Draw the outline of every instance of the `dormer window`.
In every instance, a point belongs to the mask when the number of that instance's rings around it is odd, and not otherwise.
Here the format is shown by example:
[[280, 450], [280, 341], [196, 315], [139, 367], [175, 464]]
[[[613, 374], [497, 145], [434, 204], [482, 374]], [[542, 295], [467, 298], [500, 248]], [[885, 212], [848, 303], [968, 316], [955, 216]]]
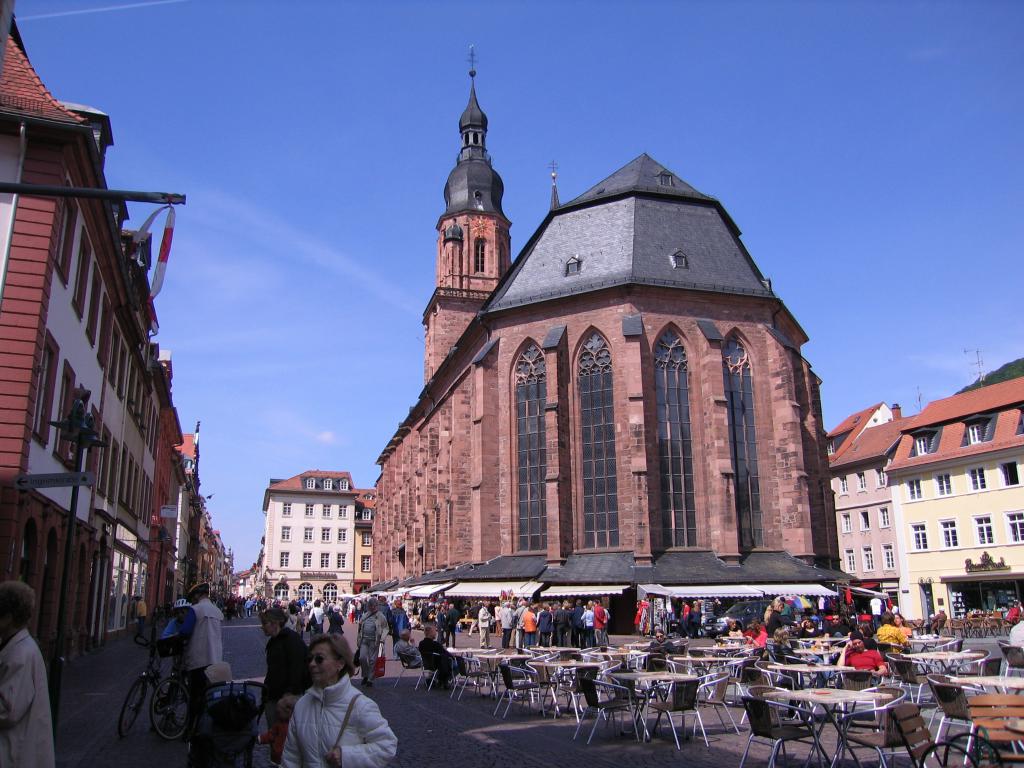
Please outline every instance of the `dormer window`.
[[827, 455], [832, 456], [835, 452], [835, 441], [830, 439], [827, 443], [826, 449], [827, 451]]
[[965, 431], [962, 446], [968, 446], [991, 441], [994, 436], [994, 432], [996, 421], [996, 415], [989, 415], [985, 416], [977, 416], [970, 418], [965, 421]]
[[333, 480], [329, 478], [325, 478], [323, 482], [323, 490], [333, 490]]
[[674, 187], [674, 180], [672, 174], [666, 171], [662, 171], [664, 172], [659, 173], [657, 178], [660, 186], [669, 187]]
[[314, 478], [307, 478], [305, 482], [305, 488], [308, 490], [314, 490], [316, 487], [316, 482]]
[[345, 491], [349, 490], [349, 481], [346, 479], [340, 479], [339, 482], [339, 489]]
[[911, 452], [911, 457], [930, 454], [936, 452], [939, 445], [941, 434], [941, 428], [937, 430], [921, 432], [914, 435], [914, 441]]
[[982, 442], [984, 438], [984, 426], [978, 423], [968, 424], [967, 431], [967, 438], [969, 446]]
[[565, 269], [565, 276], [571, 276], [581, 273], [582, 260], [577, 256], [573, 256], [566, 262]]
[[685, 253], [681, 250], [677, 250], [672, 254], [671, 259], [672, 267], [676, 269], [688, 269], [688, 259]]

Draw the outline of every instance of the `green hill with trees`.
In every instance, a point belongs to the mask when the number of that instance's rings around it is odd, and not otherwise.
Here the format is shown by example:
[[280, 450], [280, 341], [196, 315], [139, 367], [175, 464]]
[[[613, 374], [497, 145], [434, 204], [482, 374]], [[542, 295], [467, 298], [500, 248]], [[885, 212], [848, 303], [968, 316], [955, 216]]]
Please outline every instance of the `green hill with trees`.
[[1009, 362], [994, 371], [985, 375], [984, 380], [978, 380], [960, 390], [957, 394], [965, 392], [1019, 377], [1024, 376], [1024, 357], [1019, 359]]

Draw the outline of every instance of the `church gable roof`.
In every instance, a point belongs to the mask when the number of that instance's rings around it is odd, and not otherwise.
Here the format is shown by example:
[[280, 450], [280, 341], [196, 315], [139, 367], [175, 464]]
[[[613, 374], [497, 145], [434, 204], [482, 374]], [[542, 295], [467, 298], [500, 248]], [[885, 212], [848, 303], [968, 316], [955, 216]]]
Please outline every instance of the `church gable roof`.
[[[629, 283], [769, 297], [773, 294], [739, 239], [736, 229], [718, 203], [680, 180], [645, 154], [572, 202], [552, 211], [488, 302], [485, 311], [494, 311]], [[658, 173], [669, 173], [676, 186], [659, 187]]]

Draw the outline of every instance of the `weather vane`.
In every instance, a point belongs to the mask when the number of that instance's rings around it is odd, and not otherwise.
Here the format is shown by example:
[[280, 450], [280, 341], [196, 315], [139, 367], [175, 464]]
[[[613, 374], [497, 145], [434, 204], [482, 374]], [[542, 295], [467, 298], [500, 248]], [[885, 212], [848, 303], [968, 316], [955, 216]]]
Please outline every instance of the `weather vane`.
[[477, 57], [475, 53], [475, 46], [471, 44], [469, 50], [469, 55], [467, 60], [470, 64], [470, 69], [469, 74], [471, 78], [475, 78], [476, 72], [476, 67]]
[[552, 160], [548, 167], [550, 168], [552, 177], [554, 180], [557, 176], [558, 165], [556, 161]]

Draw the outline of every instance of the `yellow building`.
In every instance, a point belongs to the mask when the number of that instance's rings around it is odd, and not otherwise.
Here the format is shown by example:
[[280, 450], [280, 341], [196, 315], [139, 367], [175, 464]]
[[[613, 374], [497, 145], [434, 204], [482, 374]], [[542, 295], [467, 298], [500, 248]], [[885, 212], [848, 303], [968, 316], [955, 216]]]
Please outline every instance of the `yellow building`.
[[355, 514], [355, 541], [354, 578], [353, 588], [356, 593], [370, 586], [372, 581], [373, 549], [373, 524], [376, 493], [374, 489], [357, 491], [358, 495]]
[[953, 619], [973, 609], [1006, 608], [1011, 601], [1024, 597], [1024, 486], [1020, 483], [1024, 456], [1024, 378], [1018, 378], [933, 402], [905, 425], [887, 473], [893, 487], [893, 502], [901, 555], [901, 606], [906, 617], [926, 617], [942, 609]]

